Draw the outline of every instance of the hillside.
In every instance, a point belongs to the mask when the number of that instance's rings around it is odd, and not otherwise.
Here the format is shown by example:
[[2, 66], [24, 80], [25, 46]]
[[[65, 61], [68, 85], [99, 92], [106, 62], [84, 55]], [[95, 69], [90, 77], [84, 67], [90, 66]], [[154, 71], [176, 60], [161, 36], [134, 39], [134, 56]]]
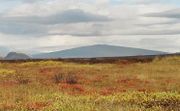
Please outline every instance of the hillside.
[[20, 60], [29, 59], [31, 58], [27, 55], [22, 53], [13, 52], [9, 52], [11, 53], [8, 53], [6, 57], [3, 59], [8, 60]]
[[106, 45], [93, 45], [91, 46], [87, 46], [75, 48], [70, 49], [61, 51], [52, 52], [48, 53], [44, 53], [33, 55], [34, 58], [85, 58], [102, 57], [114, 57], [129, 56], [146, 55], [154, 55], [165, 54], [164, 52], [149, 50], [137, 48], [125, 47], [118, 46]]

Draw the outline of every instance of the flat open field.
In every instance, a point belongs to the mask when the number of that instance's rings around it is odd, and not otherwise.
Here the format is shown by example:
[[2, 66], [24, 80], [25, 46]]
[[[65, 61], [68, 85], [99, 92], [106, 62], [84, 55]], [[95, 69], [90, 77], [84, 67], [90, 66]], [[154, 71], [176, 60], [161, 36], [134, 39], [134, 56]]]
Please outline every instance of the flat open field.
[[173, 57], [156, 58], [150, 61], [142, 61], [120, 60], [109, 62], [102, 62], [95, 63], [83, 62], [83, 63], [51, 60], [18, 62], [0, 62], [0, 111], [39, 111], [180, 111], [180, 56], [171, 56]]

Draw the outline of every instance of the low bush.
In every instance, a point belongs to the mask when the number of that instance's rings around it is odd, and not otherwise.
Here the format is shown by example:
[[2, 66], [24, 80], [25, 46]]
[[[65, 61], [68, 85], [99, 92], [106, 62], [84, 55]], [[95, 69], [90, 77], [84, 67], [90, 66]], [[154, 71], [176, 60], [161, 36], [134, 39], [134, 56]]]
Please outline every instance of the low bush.
[[78, 79], [76, 75], [74, 74], [69, 74], [57, 73], [59, 74], [55, 74], [53, 78], [53, 79], [56, 84], [63, 83], [73, 84], [77, 84], [78, 83]]
[[21, 75], [16, 75], [16, 81], [20, 84], [26, 84], [30, 83], [30, 81], [29, 77], [23, 76], [25, 75], [19, 74]]

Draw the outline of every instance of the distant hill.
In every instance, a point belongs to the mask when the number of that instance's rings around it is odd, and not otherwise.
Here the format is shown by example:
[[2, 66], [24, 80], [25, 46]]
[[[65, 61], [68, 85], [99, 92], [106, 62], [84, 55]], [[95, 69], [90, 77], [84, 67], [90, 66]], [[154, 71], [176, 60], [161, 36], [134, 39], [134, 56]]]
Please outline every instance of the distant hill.
[[103, 57], [116, 57], [129, 56], [146, 55], [153, 55], [166, 54], [165, 52], [149, 50], [137, 48], [125, 47], [118, 46], [106, 45], [93, 45], [91, 46], [87, 46], [75, 48], [70, 49], [61, 51], [52, 52], [48, 53], [44, 53], [33, 55], [33, 58], [86, 58]]
[[31, 58], [27, 55], [22, 53], [13, 52], [9, 52], [11, 53], [8, 53], [6, 57], [3, 59], [8, 60], [20, 60], [29, 59]]

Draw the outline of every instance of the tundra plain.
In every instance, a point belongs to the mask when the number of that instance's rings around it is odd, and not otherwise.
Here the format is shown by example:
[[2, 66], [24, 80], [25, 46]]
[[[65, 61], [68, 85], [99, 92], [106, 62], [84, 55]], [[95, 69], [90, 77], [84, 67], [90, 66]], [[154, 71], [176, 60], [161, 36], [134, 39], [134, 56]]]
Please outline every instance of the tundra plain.
[[98, 63], [68, 61], [54, 60], [24, 61], [16, 61], [12, 62], [4, 61], [0, 61], [0, 110], [3, 111], [70, 111], [180, 111], [180, 56], [173, 56], [171, 57], [155, 58], [149, 61], [144, 60], [144, 61], [119, 60], [111, 62], [96, 62]]

